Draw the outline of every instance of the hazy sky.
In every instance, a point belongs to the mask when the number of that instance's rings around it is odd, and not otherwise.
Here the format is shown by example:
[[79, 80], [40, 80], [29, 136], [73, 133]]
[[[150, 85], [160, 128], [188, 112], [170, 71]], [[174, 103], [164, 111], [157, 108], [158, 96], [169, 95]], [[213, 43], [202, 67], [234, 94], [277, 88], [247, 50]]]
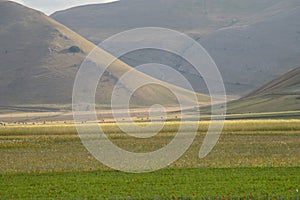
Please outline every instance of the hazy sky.
[[14, 1], [22, 4], [27, 6], [41, 11], [47, 14], [50, 14], [58, 10], [62, 10], [68, 8], [76, 6], [88, 4], [103, 3], [115, 1], [116, 0], [12, 0]]

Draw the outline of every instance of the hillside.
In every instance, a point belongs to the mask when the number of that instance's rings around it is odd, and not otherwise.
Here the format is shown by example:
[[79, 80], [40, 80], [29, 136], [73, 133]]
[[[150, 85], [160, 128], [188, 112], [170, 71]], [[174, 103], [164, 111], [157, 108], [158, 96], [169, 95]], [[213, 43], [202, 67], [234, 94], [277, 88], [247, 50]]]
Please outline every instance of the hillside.
[[300, 111], [300, 67], [299, 67], [292, 70], [270, 82], [256, 90], [239, 100], [228, 103], [228, 113], [254, 113], [269, 112], [292, 111]]
[[[256, 0], [252, 1], [242, 0], [228, 0], [224, 1], [214, 0], [209, 1], [203, 0], [189, 0], [185, 1], [175, 0], [120, 0], [122, 1], [105, 4], [82, 6], [54, 13], [51, 17], [66, 25], [95, 43], [99, 42], [116, 33], [136, 27], [157, 26], [174, 29], [188, 34], [200, 42], [208, 51], [216, 62], [224, 78], [226, 88], [229, 95], [243, 96], [297, 65], [300, 61], [300, 9], [298, 0]], [[125, 55], [120, 59], [132, 66], [137, 66], [146, 63], [158, 62], [173, 67], [182, 73], [191, 83], [195, 90], [202, 93], [207, 91], [202, 77], [194, 71], [191, 65], [176, 56], [152, 50], [144, 50]]]
[[[74, 32], [40, 12], [28, 8], [13, 2], [5, 1], [0, 1], [0, 44], [1, 48], [0, 53], [0, 91], [1, 95], [0, 102], [0, 106], [16, 105], [23, 104], [70, 104], [72, 101], [72, 92], [74, 79], [77, 71], [82, 62], [91, 50], [95, 48], [93, 44]], [[96, 96], [97, 103], [102, 104], [106, 104], [110, 103], [111, 92], [118, 78], [133, 68], [117, 59], [110, 67], [105, 75], [101, 80], [101, 87], [98, 88]], [[172, 94], [166, 88], [150, 85], [139, 90], [133, 98], [133, 102], [148, 104], [146, 103], [160, 102], [163, 104], [172, 104], [177, 102]], [[152, 80], [152, 78], [142, 73], [135, 71], [137, 78]], [[95, 51], [108, 58], [113, 57], [99, 48]], [[184, 94], [190, 93], [190, 92], [174, 86], [170, 86]], [[101, 66], [101, 61], [97, 60], [90, 60], [98, 66]], [[206, 97], [199, 95], [205, 103], [208, 99]], [[153, 98], [149, 98], [149, 94], [153, 94]]]

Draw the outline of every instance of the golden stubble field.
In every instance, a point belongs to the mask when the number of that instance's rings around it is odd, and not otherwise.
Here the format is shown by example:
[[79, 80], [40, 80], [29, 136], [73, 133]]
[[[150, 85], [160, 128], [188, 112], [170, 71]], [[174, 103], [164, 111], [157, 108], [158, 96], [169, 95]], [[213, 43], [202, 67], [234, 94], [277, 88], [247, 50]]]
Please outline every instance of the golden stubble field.
[[[199, 126], [197, 135], [193, 143], [187, 152], [177, 161], [169, 166], [171, 168], [206, 168], [211, 167], [215, 168], [240, 167], [293, 167], [300, 166], [300, 120], [236, 120], [234, 121], [226, 121], [222, 134], [218, 143], [210, 154], [205, 159], [199, 159], [198, 154], [204, 137], [210, 122], [181, 122], [184, 123], [197, 123]], [[0, 127], [0, 173], [31, 172], [47, 172], [109, 170], [92, 156], [82, 144], [76, 130], [74, 124], [53, 123], [51, 124], [44, 124], [26, 125], [12, 124]], [[166, 122], [162, 130], [154, 137], [147, 139], [140, 139], [129, 136], [121, 131], [117, 125], [113, 123], [101, 123], [99, 124], [113, 143], [126, 150], [133, 152], [148, 152], [156, 150], [163, 147], [171, 142], [177, 132], [180, 122]], [[136, 124], [142, 126], [146, 126], [150, 124], [146, 122], [141, 122]], [[184, 133], [185, 137], [189, 137], [189, 131], [187, 128]], [[130, 130], [135, 133], [135, 127]], [[83, 124], [80, 126], [88, 126], [88, 124]], [[125, 123], [122, 125], [131, 126]]]

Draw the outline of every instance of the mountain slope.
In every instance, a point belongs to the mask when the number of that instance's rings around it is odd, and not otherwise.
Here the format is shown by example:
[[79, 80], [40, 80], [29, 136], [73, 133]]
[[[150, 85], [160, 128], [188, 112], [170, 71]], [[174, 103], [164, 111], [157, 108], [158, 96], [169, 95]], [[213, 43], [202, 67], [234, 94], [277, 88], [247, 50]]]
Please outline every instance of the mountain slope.
[[[1, 48], [0, 53], [0, 90], [1, 96], [0, 101], [0, 105], [33, 104], [67, 104], [72, 102], [72, 95], [73, 83], [79, 66], [91, 50], [95, 48], [95, 45], [59, 23], [39, 12], [9, 1], [0, 1], [0, 44]], [[110, 67], [105, 75], [101, 80], [101, 88], [98, 88], [96, 99], [99, 104], [109, 104], [111, 92], [117, 80], [126, 72], [132, 69], [131, 67], [117, 59]], [[170, 103], [168, 104], [176, 103], [172, 94], [166, 88], [150, 86], [139, 90], [132, 101], [138, 102], [151, 103], [155, 102]], [[139, 72], [135, 72], [137, 77], [144, 79], [152, 79], [151, 77]], [[95, 50], [108, 58], [113, 57], [99, 48]], [[190, 93], [190, 92], [174, 86], [170, 86], [183, 93]], [[100, 67], [103, 62], [96, 59], [91, 61]], [[209, 99], [200, 95], [205, 102]], [[149, 94], [155, 94], [152, 99], [149, 98]]]
[[251, 98], [266, 95], [300, 95], [300, 67], [290, 70], [290, 71], [276, 79], [263, 86], [246, 96], [243, 98]]
[[254, 13], [258, 12], [280, 1], [281, 0], [253, 0], [250, 2], [246, 0], [228, 0], [224, 1], [216, 0], [188, 0], [184, 1], [178, 0], [120, 0], [120, 1], [104, 4], [81, 6], [54, 13], [51, 17], [73, 29], [93, 42], [97, 43], [116, 33], [130, 29], [140, 27], [152, 27], [152, 26], [169, 28], [184, 32], [192, 35], [194, 34], [198, 35], [204, 33], [223, 27], [227, 27], [240, 21], [246, 19]]
[[228, 113], [247, 113], [252, 112], [256, 113], [265, 112], [293, 111], [300, 111], [300, 66], [275, 79], [267, 84], [252, 92], [246, 96], [239, 100], [228, 103]]
[[[0, 32], [0, 40], [1, 50], [0, 57], [1, 95], [0, 104], [35, 103], [63, 103], [70, 102], [70, 88], [66, 89], [72, 84], [76, 69], [86, 55], [83, 52], [88, 52], [93, 48], [93, 44], [88, 42], [78, 35], [41, 13], [11, 2], [0, 2], [0, 23], [1, 27]], [[65, 51], [72, 46], [80, 46], [82, 52], [73, 53]]]

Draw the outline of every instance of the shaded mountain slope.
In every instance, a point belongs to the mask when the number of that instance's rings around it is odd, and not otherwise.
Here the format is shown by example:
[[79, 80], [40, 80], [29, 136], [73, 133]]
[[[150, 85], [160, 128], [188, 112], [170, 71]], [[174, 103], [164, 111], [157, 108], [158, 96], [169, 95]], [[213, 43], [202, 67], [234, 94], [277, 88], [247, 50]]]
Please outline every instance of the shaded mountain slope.
[[[300, 6], [298, 0], [288, 0], [284, 1], [276, 0], [251, 1], [241, 0], [228, 0], [224, 1], [216, 0], [209, 1], [203, 0], [190, 0], [186, 1], [172, 0], [163, 1], [159, 0], [150, 1], [144, 0], [121, 0], [121, 1], [108, 4], [82, 6], [55, 13], [51, 16], [96, 43], [114, 34], [131, 28], [149, 26], [160, 26], [181, 31], [190, 35], [200, 42], [208, 51], [216, 62], [223, 76], [228, 94], [243, 96], [292, 68], [297, 66], [300, 61]], [[125, 55], [121, 59], [131, 66], [136, 66], [146, 63], [152, 63], [156, 61], [170, 66], [181, 72], [191, 83], [197, 92], [206, 92], [205, 84], [201, 76], [194, 71], [191, 65], [175, 56], [152, 51], [145, 52], [140, 51]]]

